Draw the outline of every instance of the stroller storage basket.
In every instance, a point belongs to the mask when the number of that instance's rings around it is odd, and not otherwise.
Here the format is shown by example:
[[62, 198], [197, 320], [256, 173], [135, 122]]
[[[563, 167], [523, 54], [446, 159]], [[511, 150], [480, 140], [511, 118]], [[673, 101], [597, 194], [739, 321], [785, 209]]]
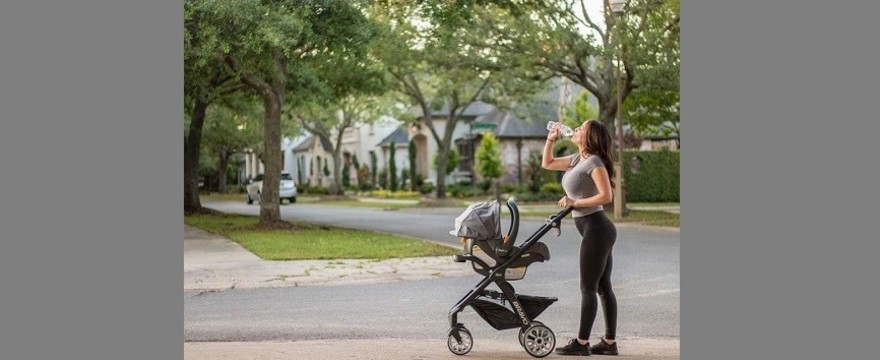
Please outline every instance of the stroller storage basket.
[[[521, 327], [520, 319], [508, 308], [496, 302], [481, 299], [477, 298], [470, 305], [488, 324], [497, 330], [501, 330]], [[516, 295], [517, 299], [530, 319], [534, 319], [558, 299], [556, 298], [531, 296], [525, 295]]]

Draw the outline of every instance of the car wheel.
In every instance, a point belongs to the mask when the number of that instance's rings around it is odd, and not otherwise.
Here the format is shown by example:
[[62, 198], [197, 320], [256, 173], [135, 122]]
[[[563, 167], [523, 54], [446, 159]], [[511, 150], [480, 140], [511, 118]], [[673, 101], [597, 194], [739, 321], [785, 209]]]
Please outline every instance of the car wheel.
[[291, 197], [290, 199], [289, 197], [289, 201], [292, 205], [292, 203], [296, 203], [296, 197]]
[[247, 194], [247, 204], [253, 204], [253, 201], [251, 197], [250, 198], [250, 194]]

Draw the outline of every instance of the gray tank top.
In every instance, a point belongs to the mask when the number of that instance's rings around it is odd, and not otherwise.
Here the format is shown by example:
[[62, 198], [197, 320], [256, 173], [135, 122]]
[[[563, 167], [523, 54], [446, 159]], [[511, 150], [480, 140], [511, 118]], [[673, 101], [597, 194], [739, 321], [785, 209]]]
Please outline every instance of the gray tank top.
[[[581, 155], [574, 155], [572, 159], [569, 169], [564, 172], [562, 179], [562, 186], [567, 196], [575, 200], [587, 198], [598, 194], [598, 190], [590, 174], [592, 170], [598, 167], [604, 167], [603, 161], [597, 155], [591, 155], [581, 161]], [[572, 217], [582, 217], [603, 210], [602, 205], [588, 207], [576, 208], [572, 211]]]

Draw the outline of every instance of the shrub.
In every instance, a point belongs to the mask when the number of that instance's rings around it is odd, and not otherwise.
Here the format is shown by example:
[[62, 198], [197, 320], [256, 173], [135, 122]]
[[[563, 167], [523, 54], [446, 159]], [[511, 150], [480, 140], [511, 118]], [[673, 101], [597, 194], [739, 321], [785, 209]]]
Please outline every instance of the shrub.
[[549, 182], [542, 185], [540, 191], [542, 193], [552, 193], [558, 195], [559, 195], [563, 193], [563, 189], [560, 183], [554, 182]]
[[658, 151], [628, 151], [624, 153], [624, 175], [626, 202], [680, 202], [680, 152], [667, 150]]

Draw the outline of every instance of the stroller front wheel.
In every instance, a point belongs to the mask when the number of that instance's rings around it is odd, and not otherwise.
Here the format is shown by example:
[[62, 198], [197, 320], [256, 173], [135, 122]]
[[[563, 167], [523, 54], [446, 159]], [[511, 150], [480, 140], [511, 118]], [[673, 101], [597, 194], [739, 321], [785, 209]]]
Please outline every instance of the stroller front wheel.
[[524, 348], [531, 356], [539, 358], [545, 357], [551, 353], [555, 347], [555, 336], [549, 328], [539, 322], [535, 322], [524, 331], [522, 338], [523, 339], [522, 344]]
[[472, 348], [473, 343], [471, 334], [467, 329], [462, 326], [458, 326], [451, 328], [448, 332], [448, 348], [453, 354], [460, 355], [464, 355], [469, 352]]

